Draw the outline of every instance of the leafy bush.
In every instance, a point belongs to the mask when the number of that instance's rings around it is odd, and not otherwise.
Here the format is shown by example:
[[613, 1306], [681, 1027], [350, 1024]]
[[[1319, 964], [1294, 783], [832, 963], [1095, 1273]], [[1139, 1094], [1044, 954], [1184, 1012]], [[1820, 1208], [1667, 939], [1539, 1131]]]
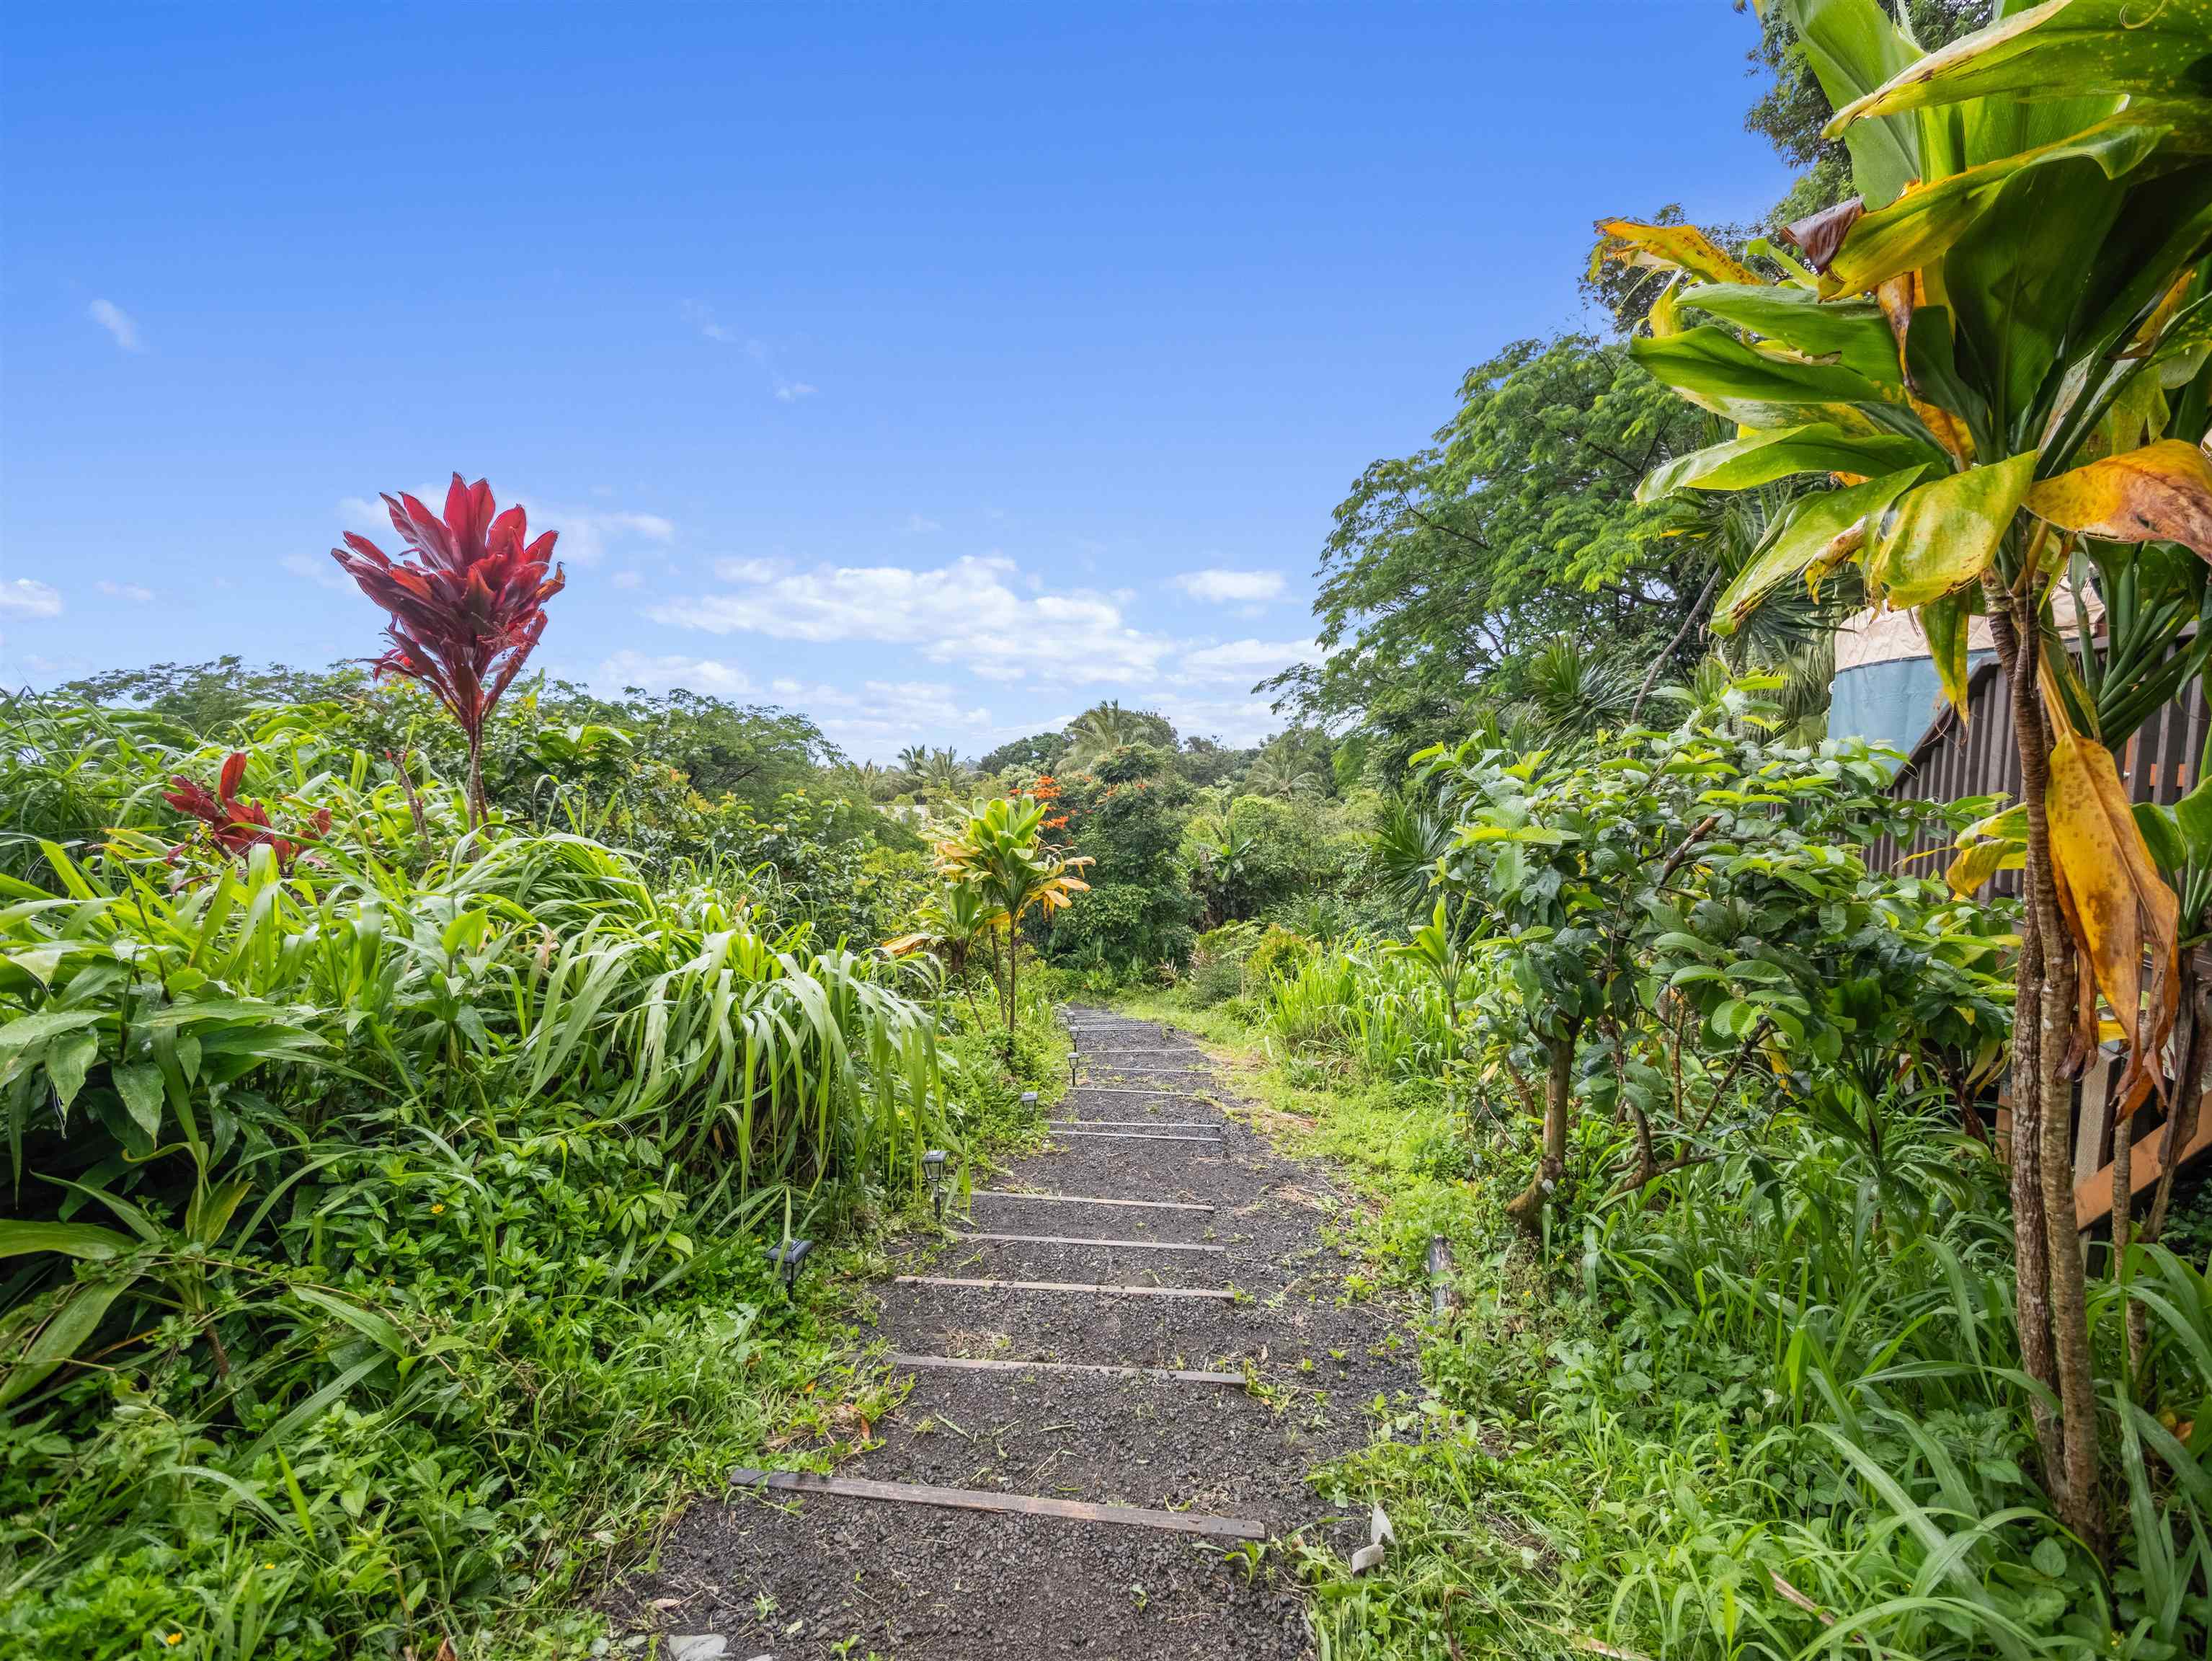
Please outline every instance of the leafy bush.
[[1243, 963], [1243, 989], [1250, 995], [1263, 996], [1275, 982], [1310, 963], [1317, 949], [1313, 940], [1281, 926], [1270, 925], [1256, 941]]
[[[0, 1287], [0, 1646], [40, 1654], [234, 1648], [313, 1656], [453, 1644], [477, 1655], [563, 1627], [586, 1536], [631, 1526], [777, 1432], [840, 1433], [799, 1390], [823, 1366], [814, 1312], [768, 1281], [763, 1247], [790, 1229], [823, 1234], [919, 1196], [925, 1147], [963, 1148], [1000, 1117], [996, 1087], [941, 1074], [927, 985], [878, 952], [819, 945], [808, 922], [780, 922], [708, 865], [656, 886], [626, 854], [573, 832], [469, 828], [464, 792], [331, 744], [309, 721], [279, 715], [217, 782], [219, 752], [151, 738], [137, 721], [49, 714], [9, 764], [64, 782], [34, 811], [42, 824], [88, 812], [123, 823], [96, 852], [39, 841], [32, 876], [0, 878], [0, 1091], [17, 1202], [0, 1235], [9, 1276]], [[160, 795], [172, 776], [264, 812], [276, 831], [177, 837]], [[276, 835], [300, 824], [322, 827], [287, 857]]]

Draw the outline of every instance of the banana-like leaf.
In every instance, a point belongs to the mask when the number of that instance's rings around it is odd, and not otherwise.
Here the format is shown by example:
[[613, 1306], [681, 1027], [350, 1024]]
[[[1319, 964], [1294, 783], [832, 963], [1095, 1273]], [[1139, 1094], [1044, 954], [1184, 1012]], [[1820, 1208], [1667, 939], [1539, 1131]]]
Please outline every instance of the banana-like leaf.
[[2024, 804], [2018, 804], [1966, 827], [1954, 841], [1957, 854], [1945, 875], [1952, 891], [1962, 898], [1972, 895], [2000, 871], [2024, 867], [2027, 835], [2027, 811]]
[[1990, 466], [1978, 466], [1941, 478], [1911, 490], [1899, 500], [1894, 515], [1883, 526], [1866, 563], [1869, 588], [1898, 609], [1919, 606], [1976, 579], [1992, 559], [2032, 481], [2036, 453], [2030, 451]]
[[[1919, 57], [1917, 48], [1902, 37], [1877, 0], [1784, 0], [1788, 20], [1832, 107], [1851, 106], [1893, 82]], [[1918, 125], [1910, 117], [1860, 120], [1843, 135], [1851, 157], [1854, 179], [1870, 207], [1890, 202], [1912, 181], [1924, 176]]]
[[2202, 0], [2049, 0], [1923, 57], [1866, 94], [1840, 105], [1825, 135], [1846, 137], [1856, 123], [1973, 99], [2035, 101], [2124, 95], [2132, 115], [2175, 124], [2179, 138], [2200, 152], [2212, 139], [2212, 103], [2203, 68], [2212, 30], [2212, 7]]
[[[2045, 800], [2053, 868], [2068, 927], [2107, 1005], [2130, 1043], [2130, 1063], [2118, 1091], [2122, 1098], [2165, 1066], [2164, 1050], [2178, 1005], [2179, 900], [2158, 872], [2109, 751], [2071, 729], [2062, 707], [2049, 704], [2062, 731], [2051, 752]], [[2147, 1011], [2142, 976], [2146, 953], [2153, 964]]]
[[17, 1399], [76, 1354], [98, 1326], [112, 1304], [139, 1278], [134, 1273], [103, 1281], [67, 1284], [51, 1293], [52, 1307], [45, 1313], [34, 1336], [0, 1380], [0, 1407]]
[[2212, 563], [2212, 464], [2198, 447], [2177, 440], [2165, 440], [2082, 465], [2035, 485], [2026, 496], [2027, 509], [2061, 528], [2120, 542], [2167, 540], [2179, 543]]
[[1873, 380], [1893, 385], [1899, 380], [1898, 352], [1881, 307], [1869, 301], [1853, 300], [1820, 301], [1812, 289], [1798, 286], [1708, 283], [1687, 289], [1676, 298], [1677, 307], [1701, 312], [1814, 357], [1832, 358]]
[[1894, 433], [1866, 434], [1845, 431], [1830, 423], [1814, 423], [1778, 431], [1743, 433], [1737, 438], [1679, 457], [1655, 469], [1637, 488], [1636, 501], [1646, 504], [1681, 488], [1728, 492], [1751, 488], [1792, 475], [1811, 472], [1838, 472], [1872, 478], [1922, 463], [1941, 464], [1942, 454], [1917, 439]]
[[[1926, 285], [1924, 272], [1916, 271], [1901, 274], [1881, 284], [1876, 297], [1898, 361], [1905, 371], [1906, 395], [1911, 408], [1939, 444], [1955, 461], [1970, 465], [1977, 454], [1976, 443], [1967, 421], [1941, 399], [1931, 401], [1915, 372], [1911, 320], [1925, 307]], [[1948, 313], [1936, 307], [1936, 313], [1943, 328], [1942, 351], [1947, 368], [1949, 362]], [[1961, 394], [1954, 370], [1945, 391], [1955, 400]], [[1923, 326], [1920, 345], [1923, 356], [1931, 344], [1929, 326]]]
[[1762, 545], [1715, 603], [1711, 626], [1717, 635], [1730, 635], [1771, 589], [1820, 561], [1854, 551], [1865, 540], [1870, 524], [1926, 472], [1925, 467], [1916, 465], [1850, 487], [1802, 496], [1777, 519]]
[[1946, 699], [1958, 710], [1962, 721], [1970, 713], [1967, 691], [1971, 601], [1978, 596], [1978, 588], [1967, 588], [1928, 600], [1919, 608], [1918, 618]]
[[1761, 282], [1756, 273], [1713, 243], [1703, 231], [1691, 225], [1654, 225], [1616, 218], [1596, 221], [1595, 228], [1608, 242], [1601, 245], [1593, 260], [1593, 271], [1601, 261], [1611, 260], [1649, 269], [1680, 270], [1708, 283], [1757, 285]]
[[1652, 375], [1688, 401], [1750, 429], [1793, 428], [1820, 420], [1857, 433], [1877, 431], [1876, 423], [1853, 405], [1890, 402], [1891, 394], [1876, 383], [1845, 367], [1790, 360], [1759, 351], [1725, 330], [1705, 325], [1664, 338], [1638, 338], [1630, 343], [1631, 356]]
[[1821, 277], [1823, 295], [1871, 291], [1892, 277], [1932, 265], [1994, 206], [2005, 186], [2024, 172], [2077, 160], [2093, 161], [2106, 179], [2120, 179], [2151, 155], [2165, 129], [2128, 116], [2114, 116], [2065, 139], [1983, 163], [1908, 192], [1887, 206], [1868, 213], [1853, 225], [1834, 261]]
[[6, 1220], [0, 1221], [0, 1258], [40, 1251], [56, 1252], [82, 1259], [95, 1260], [108, 1258], [133, 1249], [137, 1242], [115, 1230], [91, 1224]]

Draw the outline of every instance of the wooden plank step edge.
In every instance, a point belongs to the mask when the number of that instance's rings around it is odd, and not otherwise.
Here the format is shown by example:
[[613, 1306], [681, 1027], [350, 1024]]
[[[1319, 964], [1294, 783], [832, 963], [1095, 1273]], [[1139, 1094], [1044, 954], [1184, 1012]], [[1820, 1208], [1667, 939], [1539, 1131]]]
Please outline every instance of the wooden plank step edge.
[[1084, 1120], [1048, 1121], [1048, 1129], [1147, 1129], [1158, 1130], [1201, 1130], [1216, 1131], [1222, 1128], [1224, 1122], [1172, 1122], [1148, 1119], [1144, 1121]]
[[1243, 1386], [1248, 1382], [1243, 1374], [1215, 1371], [1162, 1368], [1117, 1364], [1093, 1364], [928, 1356], [894, 1352], [884, 1359], [890, 1366], [921, 1370], [996, 1372], [1048, 1372], [1097, 1376], [1137, 1377], [1180, 1383]]
[[1225, 1253], [1227, 1247], [1219, 1244], [1167, 1242], [1157, 1240], [1121, 1239], [1085, 1237], [1042, 1236], [1028, 1234], [975, 1232], [954, 1236], [957, 1242], [1036, 1243], [1061, 1245], [1197, 1252], [1218, 1255]]
[[1150, 1208], [1214, 1213], [1215, 1205], [1194, 1202], [1164, 1202], [1099, 1196], [1073, 1196], [1065, 1194], [979, 1189], [970, 1190], [970, 1198], [988, 1197], [1043, 1202], [1094, 1205], [1134, 1208]]
[[1155, 1140], [1191, 1142], [1218, 1141], [1222, 1139], [1219, 1133], [1201, 1135], [1179, 1135], [1145, 1132], [1074, 1129], [1064, 1125], [1054, 1124], [1048, 1128], [1055, 1135], [1115, 1140]]
[[902, 1275], [894, 1277], [894, 1283], [958, 1288], [1029, 1291], [1096, 1295], [1124, 1295], [1230, 1301], [1237, 1295], [1231, 1288], [1188, 1288], [1090, 1283], [1055, 1282]]
[[768, 1472], [739, 1467], [730, 1473], [731, 1485], [986, 1512], [1106, 1523], [1232, 1540], [1264, 1541], [1270, 1536], [1268, 1528], [1257, 1521], [1149, 1508], [793, 1472]]

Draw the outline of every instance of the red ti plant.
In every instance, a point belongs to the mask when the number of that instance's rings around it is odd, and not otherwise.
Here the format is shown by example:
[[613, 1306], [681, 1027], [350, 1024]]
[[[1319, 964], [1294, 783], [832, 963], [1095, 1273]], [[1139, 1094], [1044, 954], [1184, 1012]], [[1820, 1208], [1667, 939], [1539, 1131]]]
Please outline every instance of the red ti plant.
[[482, 777], [482, 745], [486, 721], [535, 648], [546, 624], [545, 602], [565, 585], [561, 568], [548, 569], [557, 532], [528, 541], [526, 511], [518, 506], [495, 515], [495, 501], [486, 480], [470, 485], [454, 473], [441, 520], [412, 495], [384, 496], [394, 528], [414, 556], [393, 560], [365, 537], [349, 532], [332, 554], [367, 596], [387, 612], [390, 649], [374, 663], [376, 674], [414, 679], [432, 691], [461, 726], [470, 752], [469, 800], [471, 824], [481, 824], [487, 811]]
[[[305, 846], [326, 834], [332, 818], [329, 808], [319, 810], [311, 820], [313, 835], [298, 834], [297, 841], [276, 831], [264, 806], [258, 800], [241, 800], [237, 796], [247, 761], [246, 752], [232, 752], [222, 765], [215, 793], [181, 775], [172, 777], [172, 789], [162, 794], [170, 805], [205, 825], [212, 840], [228, 854], [246, 860], [256, 847], [269, 846], [280, 872], [287, 872]], [[178, 844], [169, 854], [173, 861], [184, 854], [185, 844]]]

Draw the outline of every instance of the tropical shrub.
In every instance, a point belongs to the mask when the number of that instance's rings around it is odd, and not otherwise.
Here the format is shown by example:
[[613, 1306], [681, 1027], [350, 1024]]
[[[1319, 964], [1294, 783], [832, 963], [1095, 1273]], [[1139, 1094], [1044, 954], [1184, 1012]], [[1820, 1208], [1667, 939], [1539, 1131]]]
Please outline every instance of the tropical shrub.
[[[762, 1249], [787, 1228], [824, 1232], [920, 1196], [924, 1148], [969, 1149], [997, 1098], [949, 1094], [921, 988], [880, 952], [818, 944], [807, 925], [775, 922], [710, 867], [659, 887], [623, 852], [573, 833], [471, 825], [471, 794], [272, 719], [269, 742], [229, 754], [148, 742], [129, 722], [53, 716], [35, 753], [85, 805], [134, 819], [92, 848], [37, 843], [36, 882], [0, 877], [0, 1112], [9, 1139], [12, 1216], [1, 1225], [0, 1647], [46, 1654], [226, 1641], [308, 1657], [407, 1646], [483, 1653], [560, 1615], [592, 1530], [616, 1533], [809, 1413], [799, 1389], [818, 1367], [811, 1317], [769, 1283]], [[180, 841], [165, 786], [202, 830]]]
[[[2147, 603], [2175, 565], [2212, 557], [2212, 466], [2203, 453], [2212, 380], [2203, 347], [2212, 234], [2212, 89], [2203, 79], [2206, 23], [2200, 7], [2066, 0], [2010, 12], [1930, 56], [1869, 0], [1785, 0], [1786, 15], [1837, 114], [1826, 130], [1849, 145], [1856, 197], [1788, 227], [1770, 283], [1690, 228], [1602, 222], [1627, 259], [1682, 272], [1630, 350], [1650, 374], [1738, 431], [1652, 472], [1638, 494], [1742, 491], [1803, 474], [1829, 474], [1838, 486], [1801, 496], [1714, 605], [1717, 628], [1731, 627], [1784, 583], [1855, 562], [1875, 604], [1916, 611], [1947, 695], [1964, 703], [1970, 618], [1985, 614], [2012, 692], [2006, 721], [2021, 768], [2023, 915], [2008, 1144], [2022, 1358], [2035, 1383], [2039, 1465], [2070, 1529], [2102, 1552], [2112, 1536], [2091, 1311], [2071, 1193], [2071, 1058], [2094, 1045], [2100, 999], [2130, 1043], [2118, 1147], [2152, 1092], [2195, 1099], [2199, 1077], [2168, 1080], [2170, 1056], [2203, 1061], [2200, 1045], [2167, 1043], [2182, 1005], [2179, 904], [2132, 818], [2113, 753], [2203, 657], [2169, 650], [2203, 604]], [[2107, 642], [2069, 648], [2049, 606], [2056, 582], [2094, 566], [2112, 609]], [[2124, 1203], [2115, 1216], [2123, 1274], [2133, 1223]]]

